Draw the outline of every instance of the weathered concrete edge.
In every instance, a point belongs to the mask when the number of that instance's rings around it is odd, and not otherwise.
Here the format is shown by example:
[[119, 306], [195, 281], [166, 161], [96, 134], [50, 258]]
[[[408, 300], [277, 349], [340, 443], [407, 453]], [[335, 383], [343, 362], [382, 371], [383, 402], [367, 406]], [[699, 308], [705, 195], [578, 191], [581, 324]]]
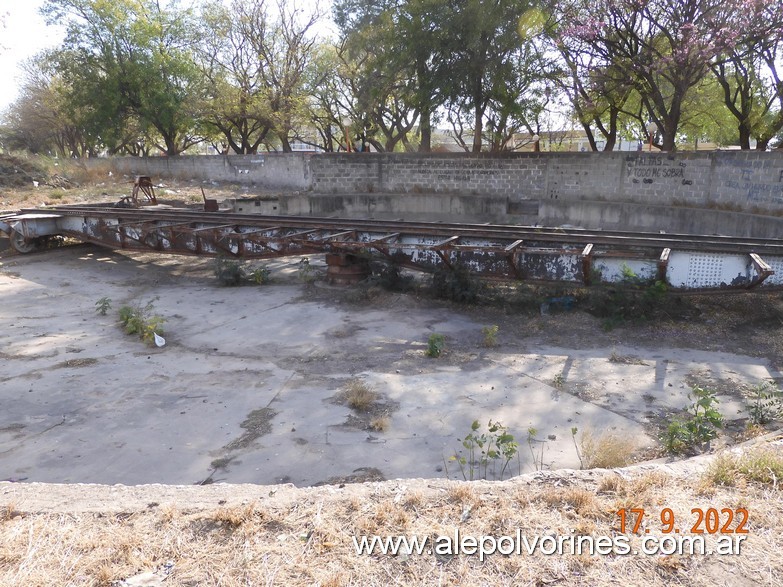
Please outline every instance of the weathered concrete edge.
[[60, 484], [0, 482], [0, 505], [22, 513], [131, 513], [169, 506], [188, 511], [210, 510], [222, 507], [234, 507], [257, 502], [273, 503], [278, 506], [309, 500], [355, 497], [379, 494], [393, 495], [418, 486], [431, 491], [445, 491], [458, 484], [469, 483], [479, 491], [490, 488], [510, 488], [548, 483], [565, 478], [595, 481], [607, 475], [626, 477], [657, 471], [679, 478], [690, 478], [704, 471], [716, 457], [728, 451], [738, 453], [757, 447], [771, 446], [783, 450], [783, 433], [777, 430], [726, 449], [684, 460], [659, 459], [619, 469], [603, 469], [577, 470], [565, 469], [524, 474], [504, 481], [458, 481], [443, 479], [399, 479], [387, 481], [299, 488], [291, 484], [274, 485], [228, 484], [219, 483], [203, 486], [191, 486], [154, 484], [133, 486], [89, 484]]

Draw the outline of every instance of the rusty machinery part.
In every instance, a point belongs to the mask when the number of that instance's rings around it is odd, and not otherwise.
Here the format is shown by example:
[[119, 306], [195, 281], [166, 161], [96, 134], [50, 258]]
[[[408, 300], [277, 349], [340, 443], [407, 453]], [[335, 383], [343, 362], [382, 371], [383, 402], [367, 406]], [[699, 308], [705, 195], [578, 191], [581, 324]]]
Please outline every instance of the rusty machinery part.
[[216, 199], [208, 199], [202, 186], [201, 188], [201, 192], [204, 203], [204, 212], [219, 212], [219, 207], [218, 203]]
[[28, 238], [15, 230], [11, 230], [9, 233], [9, 243], [12, 248], [19, 253], [25, 254], [33, 252], [39, 249], [43, 246], [42, 239], [45, 237]]
[[[134, 182], [131, 195], [122, 198], [114, 206], [118, 208], [138, 208], [145, 205], [157, 205], [157, 202], [152, 181], [149, 176], [136, 176]], [[142, 198], [138, 197], [141, 192]]]
[[[685, 292], [726, 291], [783, 288], [783, 240], [696, 235], [662, 234], [499, 225], [480, 225], [209, 213], [189, 210], [117, 209], [93, 206], [64, 206], [47, 209], [43, 215], [40, 210], [22, 210], [5, 222], [26, 225], [22, 233], [32, 236], [58, 234], [111, 248], [167, 253], [256, 259], [322, 253], [379, 259], [405, 267], [431, 272], [440, 266], [463, 267], [480, 278], [589, 286], [604, 283], [624, 285], [662, 280], [672, 289]], [[333, 273], [351, 272], [336, 265]]]

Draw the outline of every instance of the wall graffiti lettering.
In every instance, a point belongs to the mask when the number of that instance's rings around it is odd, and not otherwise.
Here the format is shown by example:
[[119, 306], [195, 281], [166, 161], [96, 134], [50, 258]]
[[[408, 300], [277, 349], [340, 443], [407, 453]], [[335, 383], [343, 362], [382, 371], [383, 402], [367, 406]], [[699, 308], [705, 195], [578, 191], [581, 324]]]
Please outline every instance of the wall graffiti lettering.
[[783, 186], [775, 184], [763, 182], [729, 180], [725, 182], [725, 186], [730, 189], [740, 191], [746, 198], [747, 202], [755, 202], [778, 203], [783, 202]]
[[687, 166], [687, 162], [680, 162], [675, 164], [671, 157], [666, 157], [659, 155], [643, 155], [638, 157], [630, 157], [626, 159], [627, 163], [627, 177], [634, 178], [634, 183], [638, 183], [638, 179], [643, 179], [643, 183], [653, 183], [653, 179], [684, 179]]

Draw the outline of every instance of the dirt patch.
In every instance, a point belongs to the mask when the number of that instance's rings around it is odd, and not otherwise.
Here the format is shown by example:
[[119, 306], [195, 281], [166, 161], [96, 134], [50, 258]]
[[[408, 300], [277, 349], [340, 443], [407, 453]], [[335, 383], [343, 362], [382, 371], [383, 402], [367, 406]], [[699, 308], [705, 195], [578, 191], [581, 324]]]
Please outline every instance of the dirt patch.
[[349, 380], [343, 390], [327, 399], [331, 404], [349, 407], [353, 412], [346, 417], [343, 427], [379, 432], [383, 432], [388, 425], [387, 419], [395, 412], [399, 410], [399, 402], [389, 399], [370, 386], [359, 380]]
[[244, 421], [239, 426], [247, 431], [240, 437], [232, 441], [225, 446], [225, 450], [232, 451], [246, 449], [259, 438], [270, 433], [272, 429], [272, 420], [279, 413], [270, 408], [266, 407], [252, 411]]
[[95, 358], [84, 358], [80, 359], [73, 359], [64, 361], [57, 364], [52, 367], [53, 369], [68, 368], [77, 368], [86, 367], [97, 364], [99, 361]]
[[386, 480], [383, 474], [379, 469], [371, 467], [361, 467], [354, 470], [351, 474], [344, 476], [337, 476], [331, 477], [325, 481], [315, 483], [314, 486], [333, 485], [343, 486], [346, 484], [355, 483], [378, 482]]
[[5, 154], [0, 154], [0, 187], [7, 188], [27, 187], [32, 185], [34, 181], [42, 183], [48, 179], [44, 169], [31, 161]]
[[700, 370], [691, 372], [684, 378], [689, 387], [699, 387], [713, 391], [720, 395], [734, 397], [740, 399], [744, 396], [748, 389], [748, 385], [737, 380], [730, 378], [721, 379], [716, 377], [710, 370]]
[[630, 355], [620, 355], [614, 352], [610, 356], [608, 360], [613, 363], [621, 364], [636, 365], [647, 365], [647, 363], [638, 357]]

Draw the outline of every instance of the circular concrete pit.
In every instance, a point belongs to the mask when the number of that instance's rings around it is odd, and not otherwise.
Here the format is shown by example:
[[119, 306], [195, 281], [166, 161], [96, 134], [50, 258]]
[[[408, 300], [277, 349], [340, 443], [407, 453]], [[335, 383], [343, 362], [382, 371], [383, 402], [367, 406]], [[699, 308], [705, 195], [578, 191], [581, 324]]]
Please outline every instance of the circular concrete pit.
[[[777, 374], [766, 359], [721, 352], [622, 344], [602, 334], [572, 336], [572, 328], [590, 318], [576, 313], [534, 317], [505, 316], [478, 308], [462, 308], [412, 295], [381, 293], [369, 300], [352, 289], [301, 283], [298, 258], [269, 262], [274, 282], [264, 286], [218, 287], [208, 259], [117, 253], [83, 245], [24, 256], [3, 254], [0, 275], [2, 345], [0, 359], [0, 479], [54, 482], [195, 484], [212, 482], [291, 483], [302, 485], [367, 479], [446, 476], [462, 478], [458, 468], [449, 463], [474, 420], [502, 422], [520, 443], [519, 461], [512, 461], [513, 472], [545, 468], [580, 467], [570, 429], [612, 432], [642, 448], [654, 446], [662, 417], [685, 406], [690, 385], [700, 377], [719, 382], [754, 382]], [[117, 312], [122, 305], [152, 301], [154, 314], [165, 318], [166, 347], [151, 347], [120, 329]], [[746, 418], [744, 400], [727, 385], [721, 386], [721, 410], [728, 420]], [[350, 408], [345, 390], [358, 381], [377, 394], [363, 412]], [[446, 335], [446, 351], [438, 360], [425, 356], [428, 337], [435, 332]], [[482, 346], [482, 326], [498, 323], [498, 347]], [[113, 305], [105, 317], [96, 312], [96, 302], [105, 296]], [[311, 264], [323, 273], [323, 258], [314, 257]], [[530, 429], [536, 429], [531, 447], [527, 442]]]

